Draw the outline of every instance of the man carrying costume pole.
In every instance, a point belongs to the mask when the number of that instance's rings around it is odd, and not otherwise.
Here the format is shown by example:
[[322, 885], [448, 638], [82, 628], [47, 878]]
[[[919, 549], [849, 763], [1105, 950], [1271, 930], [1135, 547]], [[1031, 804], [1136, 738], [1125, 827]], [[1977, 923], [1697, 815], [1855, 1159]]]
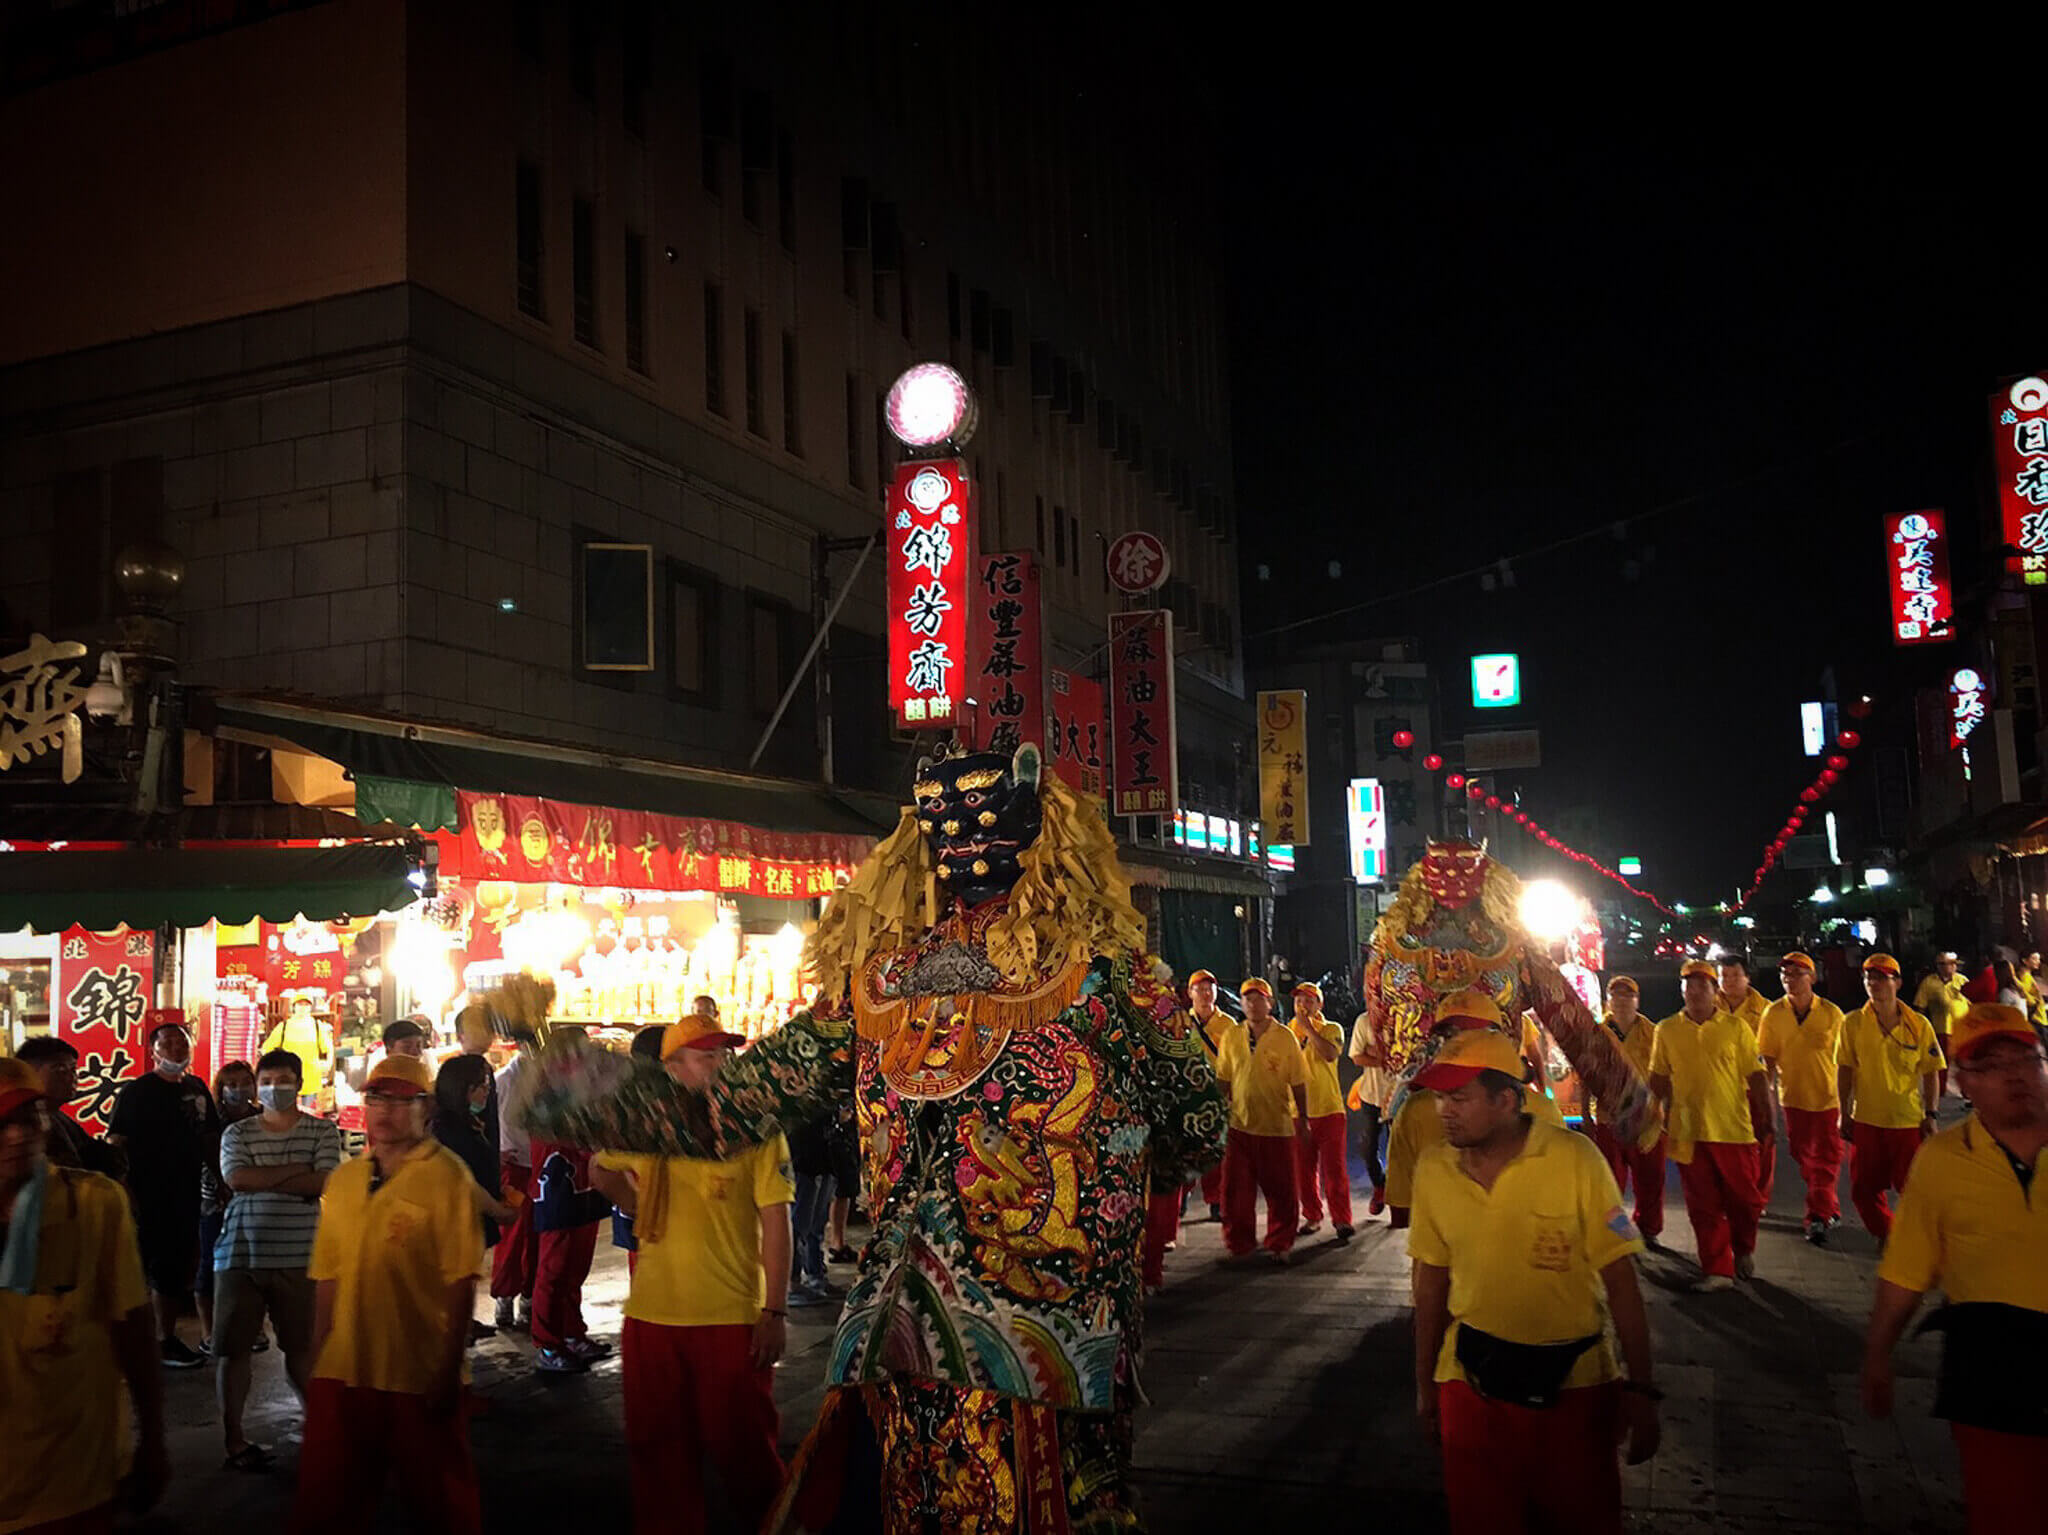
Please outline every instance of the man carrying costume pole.
[[1299, 1235], [1314, 1235], [1320, 1228], [1325, 1204], [1327, 1208], [1338, 1243], [1348, 1243], [1354, 1234], [1345, 1140], [1346, 1119], [1344, 1101], [1337, 1074], [1337, 1060], [1344, 1041], [1341, 1028], [1323, 1018], [1321, 989], [1313, 983], [1298, 983], [1292, 995], [1294, 1015], [1289, 1028], [1300, 1047], [1308, 1075], [1306, 1098], [1308, 1134], [1297, 1141], [1297, 1180], [1302, 1222]]
[[1254, 1250], [1257, 1202], [1263, 1195], [1267, 1213], [1263, 1248], [1273, 1262], [1286, 1263], [1296, 1238], [1299, 1212], [1296, 1141], [1307, 1136], [1307, 1066], [1294, 1035], [1272, 1019], [1272, 991], [1265, 979], [1247, 978], [1241, 989], [1246, 1011], [1245, 1031], [1219, 1057], [1215, 1074], [1230, 1092], [1230, 1118], [1224, 1177], [1224, 1244], [1233, 1258], [1247, 1255]]
[[[1243, 1024], [1217, 1006], [1218, 982], [1213, 972], [1199, 968], [1189, 978], [1187, 985], [1190, 1002], [1190, 1019], [1213, 1068], [1226, 1041], [1243, 1033]], [[1200, 1192], [1211, 1220], [1220, 1222], [1222, 1218], [1223, 1170], [1220, 1162], [1201, 1173]]]

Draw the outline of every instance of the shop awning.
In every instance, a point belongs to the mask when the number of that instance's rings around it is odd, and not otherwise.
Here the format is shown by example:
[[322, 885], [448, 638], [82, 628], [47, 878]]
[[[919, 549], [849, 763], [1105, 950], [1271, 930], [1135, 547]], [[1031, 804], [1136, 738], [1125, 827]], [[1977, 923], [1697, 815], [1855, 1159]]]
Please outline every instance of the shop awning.
[[1167, 889], [1256, 898], [1273, 896], [1273, 886], [1260, 867], [1221, 860], [1200, 859], [1138, 847], [1123, 847], [1118, 850], [1127, 876], [1132, 884]]
[[212, 919], [241, 924], [258, 917], [285, 923], [300, 915], [317, 922], [400, 909], [417, 896], [407, 879], [412, 865], [403, 847], [390, 844], [357, 844], [330, 848], [135, 849], [0, 854], [0, 932], [29, 927], [52, 933], [75, 925], [103, 932], [124, 923], [132, 928], [193, 927]]

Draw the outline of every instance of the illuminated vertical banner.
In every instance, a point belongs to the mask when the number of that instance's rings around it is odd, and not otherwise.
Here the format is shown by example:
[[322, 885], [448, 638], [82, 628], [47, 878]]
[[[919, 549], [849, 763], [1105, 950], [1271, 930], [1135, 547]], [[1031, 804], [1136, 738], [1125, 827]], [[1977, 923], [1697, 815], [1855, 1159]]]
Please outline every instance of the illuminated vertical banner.
[[111, 1120], [114, 1098], [123, 1084], [142, 1073], [149, 1058], [145, 1026], [154, 980], [154, 936], [125, 929], [101, 934], [74, 926], [61, 937], [50, 998], [54, 1035], [78, 1050], [77, 1097], [65, 1108], [81, 1125], [102, 1134]]
[[1360, 885], [1381, 882], [1388, 878], [1388, 818], [1384, 792], [1380, 779], [1368, 778], [1349, 781], [1347, 802], [1348, 838], [1354, 882]]
[[1988, 687], [1980, 673], [1973, 668], [1965, 667], [1954, 672], [1949, 688], [1951, 699], [1949, 714], [1949, 749], [1954, 750], [1965, 746], [1987, 715]]
[[1310, 840], [1306, 763], [1306, 695], [1304, 690], [1261, 691], [1257, 696], [1257, 730], [1261, 815], [1269, 843], [1293, 847], [1306, 846]]
[[1109, 721], [1113, 778], [1112, 811], [1118, 815], [1172, 814], [1178, 804], [1171, 613], [1166, 610], [1148, 609], [1111, 614], [1109, 627], [1110, 673]]
[[1897, 645], [1946, 641], [1952, 638], [1953, 605], [1947, 553], [1945, 512], [1935, 509], [1890, 515], [1885, 522], [1892, 637]]
[[974, 674], [967, 692], [970, 699], [970, 745], [1011, 755], [1026, 740], [1046, 748], [1047, 720], [1040, 572], [1033, 556], [1020, 551], [984, 554], [976, 561], [977, 575], [970, 615], [970, 651]]
[[1098, 682], [1057, 669], [1048, 670], [1048, 704], [1049, 724], [1046, 755], [1049, 765], [1080, 797], [1102, 807], [1107, 793], [1103, 687]]
[[949, 728], [960, 722], [962, 706], [969, 693], [968, 619], [973, 600], [973, 573], [971, 485], [964, 460], [955, 459], [902, 463], [893, 476], [886, 511], [887, 595], [891, 707], [899, 727], [911, 730]]
[[2048, 585], [2048, 380], [2030, 375], [1991, 398], [1994, 461], [2004, 544], [2016, 551], [2008, 563], [2026, 585]]

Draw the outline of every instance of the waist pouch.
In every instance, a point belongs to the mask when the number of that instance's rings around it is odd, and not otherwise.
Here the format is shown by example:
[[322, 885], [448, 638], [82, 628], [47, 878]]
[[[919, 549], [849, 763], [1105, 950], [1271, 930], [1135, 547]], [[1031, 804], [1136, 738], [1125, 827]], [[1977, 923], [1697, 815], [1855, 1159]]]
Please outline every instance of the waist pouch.
[[2044, 1396], [2038, 1366], [2048, 1355], [2048, 1313], [2001, 1303], [1979, 1302], [1944, 1305], [1929, 1315], [1918, 1330], [1943, 1332], [1944, 1343], [1933, 1414], [1950, 1422], [2006, 1433], [2048, 1438], [2048, 1396]]
[[1600, 1334], [1554, 1344], [1523, 1344], [1500, 1338], [1460, 1322], [1453, 1353], [1471, 1388], [1484, 1399], [1540, 1410], [1555, 1405], [1575, 1364], [1587, 1350], [1602, 1341]]

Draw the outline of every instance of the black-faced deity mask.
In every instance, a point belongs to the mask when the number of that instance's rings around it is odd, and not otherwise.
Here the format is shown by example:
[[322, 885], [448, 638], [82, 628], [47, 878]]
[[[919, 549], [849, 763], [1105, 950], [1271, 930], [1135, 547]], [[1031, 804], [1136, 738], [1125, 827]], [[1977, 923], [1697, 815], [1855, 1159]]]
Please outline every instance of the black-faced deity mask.
[[1037, 839], [1041, 826], [1039, 794], [1040, 757], [1036, 747], [1026, 744], [1012, 759], [996, 753], [975, 753], [923, 764], [914, 791], [919, 821], [935, 860], [942, 888], [968, 907], [1007, 894], [1020, 878], [1020, 854]]

